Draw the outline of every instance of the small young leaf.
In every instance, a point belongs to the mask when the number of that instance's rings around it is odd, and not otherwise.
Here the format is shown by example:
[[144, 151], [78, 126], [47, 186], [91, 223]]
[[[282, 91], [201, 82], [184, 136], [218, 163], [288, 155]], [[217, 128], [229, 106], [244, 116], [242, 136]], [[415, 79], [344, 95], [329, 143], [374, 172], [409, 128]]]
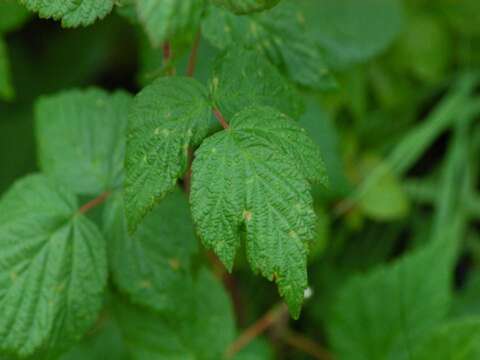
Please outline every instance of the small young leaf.
[[220, 6], [237, 14], [245, 14], [260, 11], [271, 8], [278, 4], [280, 0], [213, 0], [214, 3]]
[[[116, 307], [116, 314], [133, 360], [155, 360], [190, 359], [201, 360], [220, 359], [228, 345], [234, 340], [235, 332], [233, 315], [231, 305], [228, 297], [224, 290], [211, 273], [203, 269], [198, 274], [193, 288], [188, 288], [184, 290], [192, 299], [186, 303], [177, 302], [178, 312], [155, 313], [144, 308], [135, 307], [124, 301], [119, 301]], [[194, 306], [189, 305], [193, 302]]]
[[242, 16], [237, 16], [225, 10], [214, 7], [210, 7], [206, 18], [203, 24], [203, 34], [214, 46], [224, 49], [230, 46], [244, 46], [248, 48], [254, 48], [265, 54], [271, 62], [285, 71], [290, 78], [302, 85], [318, 89], [331, 89], [335, 83], [325, 63], [323, 55], [320, 49], [304, 27], [304, 19], [301, 10], [295, 1], [283, 1], [277, 6], [270, 10], [254, 14]]
[[39, 165], [42, 170], [78, 194], [93, 195], [112, 189], [121, 185], [123, 180], [123, 169], [128, 111], [131, 103], [131, 96], [123, 92], [117, 92], [111, 95], [99, 89], [91, 89], [83, 91], [74, 90], [43, 98], [36, 103], [36, 121]]
[[194, 236], [187, 199], [178, 189], [166, 197], [146, 218], [133, 236], [128, 236], [124, 211], [123, 202], [121, 194], [116, 194], [110, 199], [106, 209], [104, 224], [105, 228], [105, 236], [109, 245], [110, 264], [114, 280], [121, 290], [126, 292], [133, 303], [144, 305], [156, 310], [178, 312], [178, 302], [186, 302], [191, 295], [184, 289], [190, 287], [192, 279], [190, 275], [191, 257], [197, 250], [197, 242]]
[[105, 243], [99, 231], [94, 224], [80, 214], [76, 214], [77, 204], [74, 195], [66, 191], [42, 175], [33, 175], [19, 181], [5, 195], [0, 202], [0, 295], [0, 308], [2, 312], [0, 319], [0, 351], [16, 354], [23, 357], [31, 354], [39, 348], [51, 354], [64, 349], [81, 338], [95, 321], [103, 301], [103, 293], [107, 278]]
[[13, 90], [11, 82], [10, 69], [10, 62], [8, 57], [7, 48], [5, 43], [2, 37], [0, 35], [0, 99], [11, 99], [13, 96]]
[[138, 16], [144, 27], [150, 39], [151, 43], [155, 46], [161, 46], [163, 42], [175, 36], [189, 31], [195, 33], [200, 23], [200, 19], [205, 6], [205, 0], [137, 0], [136, 4]]
[[130, 115], [126, 157], [125, 204], [129, 231], [133, 232], [144, 217], [167, 193], [175, 188], [177, 179], [186, 172], [189, 146], [198, 145], [208, 134], [214, 123], [211, 108], [206, 88], [196, 80], [190, 78], [174, 77], [168, 78], [160, 78], [145, 88], [136, 96]]
[[213, 248], [228, 269], [232, 268], [236, 251], [240, 244], [242, 226], [246, 227], [246, 246], [248, 259], [253, 269], [260, 272], [269, 279], [276, 281], [294, 317], [298, 317], [307, 283], [306, 261], [307, 253], [307, 242], [314, 237], [315, 221], [309, 182], [305, 178], [322, 179], [323, 168], [316, 148], [294, 121], [270, 108], [254, 107], [241, 112], [231, 119], [229, 128], [205, 140], [197, 152], [193, 165], [193, 177], [191, 199], [193, 216], [199, 233], [206, 247]]
[[224, 53], [216, 60], [211, 87], [214, 100], [224, 116], [229, 118], [249, 106], [260, 105], [271, 106], [297, 120], [303, 110], [303, 105], [299, 95], [292, 86], [268, 60], [262, 54], [254, 50], [249, 50], [239, 47], [235, 47]]
[[67, 27], [87, 26], [92, 24], [98, 19], [104, 18], [107, 15], [112, 11], [114, 4], [114, 0], [50, 0], [46, 1], [42, 0], [20, 0], [30, 11], [37, 12], [41, 18], [51, 18], [62, 21], [62, 26]]

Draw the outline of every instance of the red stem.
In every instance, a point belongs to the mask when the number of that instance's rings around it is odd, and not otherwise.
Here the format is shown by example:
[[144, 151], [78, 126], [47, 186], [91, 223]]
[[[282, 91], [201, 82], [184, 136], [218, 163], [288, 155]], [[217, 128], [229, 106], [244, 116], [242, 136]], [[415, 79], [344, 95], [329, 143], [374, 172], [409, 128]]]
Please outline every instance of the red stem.
[[[169, 67], [172, 57], [172, 50], [171, 43], [168, 41], [166, 41], [163, 45], [163, 60], [164, 66]], [[166, 73], [168, 75], [175, 75], [175, 68], [171, 67]]]
[[220, 111], [216, 108], [214, 108], [213, 111], [214, 114], [217, 119], [224, 129], [228, 129], [229, 127], [229, 125], [225, 119]]
[[187, 70], [187, 76], [192, 77], [193, 77], [196, 67], [198, 55], [198, 50], [200, 42], [201, 33], [199, 29], [195, 37], [195, 38], [191, 51], [189, 58]]
[[107, 191], [106, 191], [94, 199], [80, 207], [78, 211], [80, 213], [84, 214], [86, 213], [97, 206], [105, 202], [107, 198], [111, 195], [111, 192]]
[[163, 45], [163, 60], [164, 64], [166, 64], [170, 61], [171, 57], [171, 46], [169, 41], [166, 41]]
[[236, 341], [229, 346], [225, 354], [226, 358], [233, 358], [235, 354], [236, 354], [245, 347], [252, 341], [261, 334], [272, 325], [284, 316], [288, 314], [288, 310], [285, 304], [282, 303], [275, 306], [256, 322], [244, 331]]

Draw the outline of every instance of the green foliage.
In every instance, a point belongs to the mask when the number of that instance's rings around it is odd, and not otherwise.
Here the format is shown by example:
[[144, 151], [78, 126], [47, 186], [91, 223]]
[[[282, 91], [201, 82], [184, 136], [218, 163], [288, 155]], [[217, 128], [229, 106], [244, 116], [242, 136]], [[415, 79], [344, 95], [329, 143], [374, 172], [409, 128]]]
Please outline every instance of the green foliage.
[[453, 245], [443, 242], [432, 244], [414, 254], [409, 255], [398, 262], [387, 267], [377, 269], [367, 274], [354, 278], [344, 285], [335, 304], [330, 325], [330, 334], [334, 347], [343, 358], [368, 359], [401, 359], [408, 358], [422, 340], [447, 314], [450, 297], [450, 277]]
[[403, 19], [402, 2], [398, 0], [364, 0], [360, 1], [354, 0], [319, 0], [314, 2], [304, 1], [306, 20], [312, 24], [312, 35], [325, 50], [331, 64], [336, 67], [364, 61], [384, 50], [401, 31]]
[[242, 14], [264, 10], [272, 7], [276, 5], [280, 0], [213, 0], [214, 3], [227, 9], [237, 14]]
[[18, 28], [29, 18], [29, 14], [27, 10], [15, 0], [2, 0], [0, 3], [0, 33], [12, 31]]
[[222, 49], [240, 44], [248, 48], [253, 48], [267, 56], [272, 63], [282, 68], [291, 79], [302, 85], [318, 89], [327, 89], [334, 86], [334, 81], [327, 67], [324, 63], [324, 58], [321, 50], [317, 45], [314, 38], [307, 32], [304, 26], [304, 16], [301, 9], [294, 0], [285, 0], [271, 10], [255, 14], [240, 17], [218, 8], [212, 7], [208, 8], [208, 14], [203, 25], [203, 31], [206, 38], [215, 46]]
[[6, 45], [3, 39], [0, 36], [0, 98], [8, 99], [12, 98], [13, 94], [13, 90], [10, 77], [10, 59], [9, 61]]
[[[261, 56], [256, 51], [240, 48], [235, 48], [224, 53], [216, 60], [211, 81], [212, 97], [224, 116], [229, 118], [247, 107], [257, 105], [264, 105], [273, 107], [294, 118], [298, 118], [301, 114], [303, 109], [302, 99], [293, 87], [268, 60]], [[232, 73], [232, 69], [237, 70]]]
[[198, 145], [208, 134], [213, 126], [211, 107], [206, 89], [196, 80], [178, 77], [160, 79], [145, 88], [136, 97], [130, 114], [126, 157], [125, 166], [126, 170], [125, 191], [126, 211], [130, 232], [134, 231], [140, 222], [166, 194], [174, 189], [178, 178], [182, 177], [187, 169], [188, 153], [188, 147]]
[[132, 302], [147, 306], [160, 311], [179, 311], [177, 302], [183, 299], [182, 303], [187, 303], [191, 294], [184, 290], [191, 285], [191, 258], [197, 251], [197, 244], [193, 235], [193, 227], [189, 220], [188, 202], [178, 189], [168, 196], [145, 220], [133, 236], [128, 236], [121, 193], [114, 194], [105, 211], [104, 230], [109, 248], [110, 265], [114, 281], [122, 291], [128, 294]]
[[415, 355], [412, 359], [419, 360], [437, 359], [439, 360], [456, 359], [471, 360], [478, 359], [480, 355], [480, 320], [477, 318], [471, 318], [449, 323], [441, 327], [433, 333], [419, 351]]
[[201, 360], [206, 359], [221, 358], [224, 350], [234, 338], [234, 323], [232, 311], [227, 295], [209, 272], [205, 270], [200, 270], [193, 287], [184, 289], [190, 298], [190, 302], [177, 302], [177, 308], [167, 313], [156, 313], [142, 308], [134, 307], [123, 300], [119, 300], [115, 307], [116, 314], [130, 353], [133, 360], [162, 359], [183, 359], [188, 358]]
[[205, 6], [205, 0], [184, 0], [180, 1], [170, 0], [136, 0], [136, 6], [138, 17], [150, 39], [154, 46], [160, 46], [165, 41], [177, 35], [190, 31], [194, 31], [199, 25], [201, 16]]
[[193, 180], [191, 197], [193, 217], [197, 224], [199, 233], [205, 245], [214, 249], [228, 269], [232, 269], [236, 251], [240, 245], [240, 230], [243, 225], [246, 229], [246, 240], [247, 256], [252, 268], [271, 280], [275, 280], [294, 317], [298, 317], [307, 283], [306, 265], [307, 243], [313, 236], [315, 218], [307, 180], [324, 180], [323, 169], [318, 152], [300, 127], [284, 115], [266, 107], [253, 107], [239, 113], [231, 119], [230, 127], [206, 140], [197, 152], [193, 166]]
[[0, 0], [0, 360], [155, 359], [237, 360], [304, 359], [390, 360], [479, 359], [480, 255], [478, 228], [480, 217], [479, 165], [480, 143], [480, 35], [476, 0]]
[[124, 138], [126, 133], [127, 121], [127, 115], [131, 100], [130, 96], [123, 92], [118, 92], [111, 95], [102, 90], [92, 88], [84, 91], [75, 90], [44, 98], [38, 101], [36, 107], [36, 123], [39, 165], [42, 170], [67, 186], [76, 193], [86, 195], [94, 195], [121, 186], [123, 179], [123, 167], [125, 148]]
[[95, 321], [103, 301], [102, 295], [107, 277], [105, 243], [96, 225], [76, 212], [77, 204], [74, 195], [42, 175], [33, 175], [17, 182], [2, 198], [0, 204], [0, 243], [3, 249], [0, 256], [0, 280], [1, 284], [0, 301], [2, 312], [0, 323], [0, 350], [26, 356], [39, 349], [52, 353], [63, 350], [82, 337], [84, 333]]
[[87, 26], [92, 24], [98, 19], [103, 18], [111, 12], [114, 5], [114, 0], [52, 0], [47, 2], [42, 0], [20, 0], [29, 10], [37, 13], [42, 18], [52, 18], [56, 20], [61, 20], [63, 26], [68, 27]]

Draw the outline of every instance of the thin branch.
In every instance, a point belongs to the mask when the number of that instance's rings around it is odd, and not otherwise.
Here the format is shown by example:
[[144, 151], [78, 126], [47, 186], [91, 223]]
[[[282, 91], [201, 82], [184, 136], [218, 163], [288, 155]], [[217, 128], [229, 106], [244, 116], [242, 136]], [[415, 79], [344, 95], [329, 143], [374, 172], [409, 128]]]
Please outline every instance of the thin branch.
[[171, 43], [167, 40], [163, 45], [163, 61], [164, 67], [168, 68], [167, 69], [167, 75], [174, 75], [175, 73], [175, 68], [169, 68], [171, 64], [170, 65], [172, 58], [172, 50]]
[[163, 60], [164, 64], [170, 63], [169, 62], [171, 58], [171, 45], [169, 41], [166, 41], [163, 45]]
[[186, 72], [188, 77], [193, 77], [196, 67], [198, 55], [198, 51], [200, 42], [201, 34], [200, 29], [196, 34], [195, 38], [190, 54], [188, 62], [187, 70]]
[[96, 207], [105, 202], [107, 198], [111, 195], [111, 192], [107, 191], [95, 198], [89, 202], [80, 207], [78, 211], [79, 213], [84, 214]]
[[290, 330], [288, 330], [282, 337], [283, 341], [289, 345], [307, 354], [311, 355], [314, 359], [323, 360], [333, 360], [333, 356], [325, 349], [319, 344], [303, 335]]
[[229, 127], [229, 125], [223, 116], [221, 112], [217, 108], [213, 108], [213, 112], [215, 116], [224, 129], [228, 129]]
[[236, 341], [229, 346], [225, 353], [225, 357], [228, 359], [232, 358], [236, 354], [245, 347], [252, 341], [280, 319], [287, 315], [288, 317], [288, 311], [287, 306], [283, 303], [276, 305], [270, 310], [261, 318], [256, 322], [248, 328], [238, 337]]

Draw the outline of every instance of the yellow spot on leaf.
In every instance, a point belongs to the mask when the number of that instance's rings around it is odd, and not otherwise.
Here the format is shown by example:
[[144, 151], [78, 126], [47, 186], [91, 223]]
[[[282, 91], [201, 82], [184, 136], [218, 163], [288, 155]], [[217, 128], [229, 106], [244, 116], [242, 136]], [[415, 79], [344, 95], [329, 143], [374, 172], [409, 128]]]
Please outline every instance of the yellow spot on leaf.
[[252, 216], [252, 212], [245, 210], [244, 210], [243, 214], [243, 218], [247, 221], [251, 221], [253, 214]]
[[142, 280], [139, 285], [141, 289], [147, 289], [152, 288], [152, 285], [150, 281], [146, 279], [144, 280]]
[[180, 268], [181, 264], [179, 260], [175, 258], [173, 258], [169, 260], [169, 264], [173, 270], [178, 270]]

